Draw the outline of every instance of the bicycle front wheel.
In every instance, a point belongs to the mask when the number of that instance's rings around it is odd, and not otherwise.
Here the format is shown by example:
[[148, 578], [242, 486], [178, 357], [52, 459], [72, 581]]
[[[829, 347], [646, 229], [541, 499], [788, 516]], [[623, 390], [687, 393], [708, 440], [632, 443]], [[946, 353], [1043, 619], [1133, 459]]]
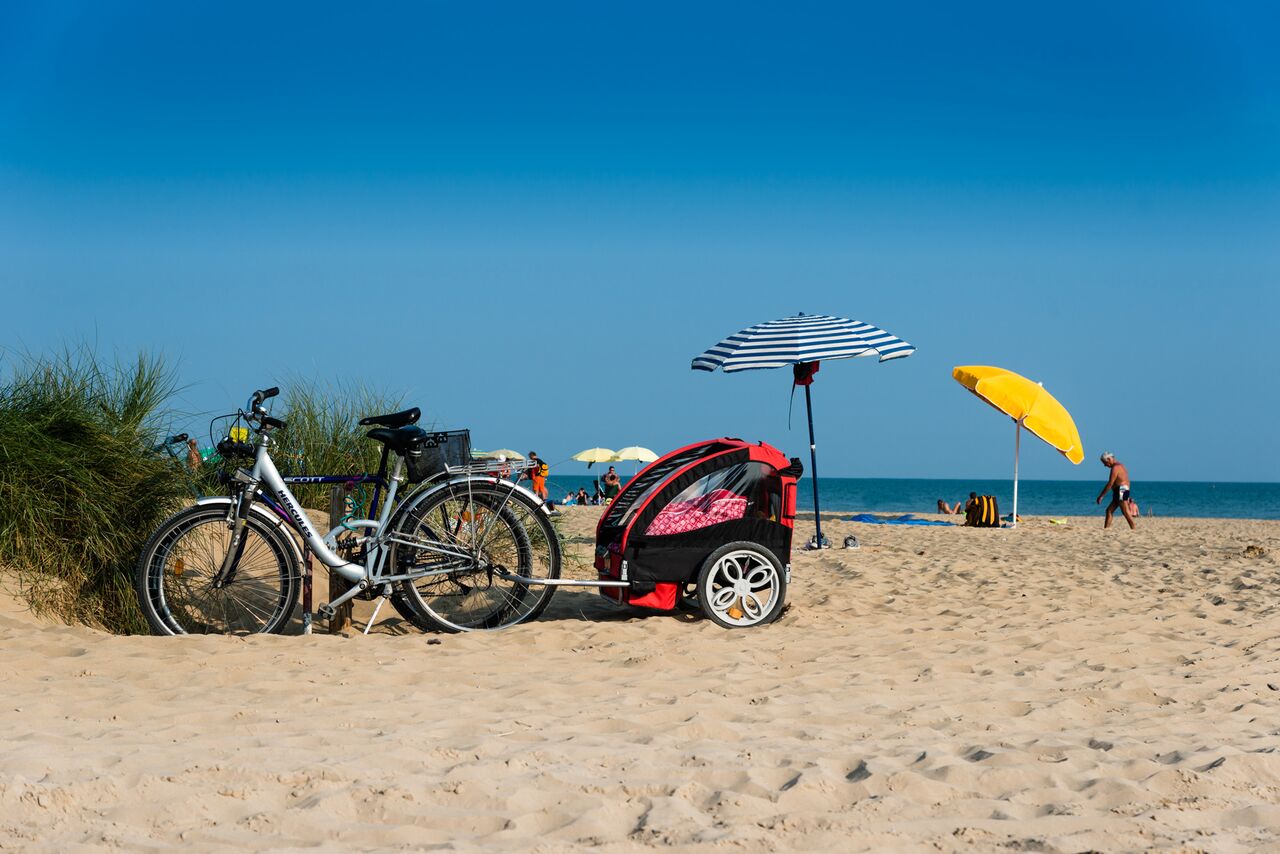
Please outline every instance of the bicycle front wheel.
[[214, 584], [230, 546], [231, 531], [227, 521], [227, 504], [192, 507], [168, 519], [145, 546], [136, 574], [136, 590], [143, 612], [156, 635], [278, 633], [284, 629], [296, 606], [302, 573], [288, 536], [270, 521], [251, 512], [246, 522], [242, 548], [230, 574], [220, 587]]
[[[391, 552], [391, 564], [398, 573], [422, 574], [416, 579], [400, 582], [391, 600], [401, 615], [420, 629], [453, 632], [504, 628], [536, 618], [545, 609], [556, 589], [536, 582], [560, 578], [561, 552], [558, 536], [546, 513], [526, 496], [509, 488], [483, 482], [452, 483], [409, 507], [396, 529], [399, 540]], [[516, 581], [511, 576], [526, 578], [529, 582]]]

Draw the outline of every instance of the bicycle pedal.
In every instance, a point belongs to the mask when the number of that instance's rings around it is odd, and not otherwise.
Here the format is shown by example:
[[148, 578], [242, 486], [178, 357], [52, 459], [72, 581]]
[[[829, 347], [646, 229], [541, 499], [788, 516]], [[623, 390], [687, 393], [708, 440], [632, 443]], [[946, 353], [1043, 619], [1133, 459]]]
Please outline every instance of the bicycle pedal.
[[320, 604], [316, 609], [316, 613], [320, 616], [326, 619], [332, 619], [336, 614], [336, 609], [328, 603]]

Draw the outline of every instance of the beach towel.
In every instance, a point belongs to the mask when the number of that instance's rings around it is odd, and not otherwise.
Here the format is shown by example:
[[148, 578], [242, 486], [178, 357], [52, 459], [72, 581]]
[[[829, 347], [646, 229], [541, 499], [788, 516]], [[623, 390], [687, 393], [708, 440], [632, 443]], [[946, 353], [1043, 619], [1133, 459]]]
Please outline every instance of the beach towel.
[[907, 514], [895, 517], [879, 517], [869, 513], [861, 513], [848, 518], [844, 521], [859, 522], [869, 524], [909, 525], [932, 526], [950, 526], [954, 523], [943, 521], [919, 519], [911, 514]]

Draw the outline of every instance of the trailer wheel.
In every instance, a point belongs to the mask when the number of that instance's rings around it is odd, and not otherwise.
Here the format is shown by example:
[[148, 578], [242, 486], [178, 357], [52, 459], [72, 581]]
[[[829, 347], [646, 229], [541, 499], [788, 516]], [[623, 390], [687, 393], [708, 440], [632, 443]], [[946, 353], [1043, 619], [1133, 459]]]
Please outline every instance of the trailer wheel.
[[703, 564], [697, 580], [697, 594], [704, 614], [724, 628], [742, 628], [766, 624], [777, 618], [785, 604], [786, 580], [781, 565], [771, 551], [755, 543], [743, 541], [728, 544], [714, 551]]

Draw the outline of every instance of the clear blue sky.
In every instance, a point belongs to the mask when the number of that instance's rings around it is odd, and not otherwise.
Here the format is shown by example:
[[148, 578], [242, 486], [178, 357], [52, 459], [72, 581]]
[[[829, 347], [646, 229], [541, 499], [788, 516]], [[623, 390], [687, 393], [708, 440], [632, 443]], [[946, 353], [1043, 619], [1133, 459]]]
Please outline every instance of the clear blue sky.
[[88, 337], [106, 352], [151, 349], [179, 359], [191, 410], [223, 410], [251, 389], [299, 376], [359, 379], [403, 395], [441, 424], [472, 427], [477, 445], [535, 448], [554, 462], [588, 445], [667, 447], [727, 432], [804, 452], [802, 410], [787, 429], [788, 373], [694, 374], [690, 357], [741, 326], [801, 311], [867, 319], [919, 346], [912, 358], [882, 365], [866, 359], [825, 364], [813, 391], [825, 475], [998, 477], [1009, 471], [1013, 428], [952, 382], [954, 364], [1000, 364], [1041, 380], [1076, 416], [1089, 456], [1079, 468], [1034, 441], [1023, 450], [1026, 477], [1103, 477], [1095, 454], [1109, 448], [1131, 465], [1135, 479], [1278, 480], [1280, 252], [1280, 15], [1270, 3], [880, 4], [523, 4], [41, 3], [0, 6], [0, 345], [42, 351]]

